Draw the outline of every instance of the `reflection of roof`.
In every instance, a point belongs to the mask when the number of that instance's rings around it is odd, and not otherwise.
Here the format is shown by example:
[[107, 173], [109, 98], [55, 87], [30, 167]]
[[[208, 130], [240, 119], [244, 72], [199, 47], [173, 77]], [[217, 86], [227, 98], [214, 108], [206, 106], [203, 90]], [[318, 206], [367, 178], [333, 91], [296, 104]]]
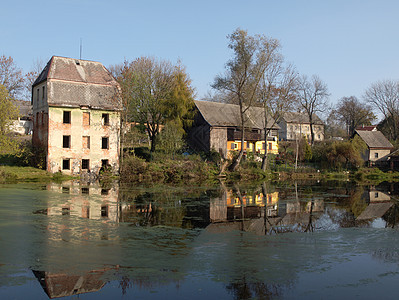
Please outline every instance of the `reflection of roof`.
[[[211, 126], [228, 126], [237, 127], [241, 126], [239, 107], [238, 105], [215, 102], [205, 101], [195, 101], [196, 106], [207, 123]], [[264, 129], [264, 109], [257, 107], [250, 107], [246, 113], [247, 120], [246, 125], [247, 128], [251, 128]], [[269, 117], [268, 124], [268, 129], [274, 123], [275, 123], [273, 119]], [[277, 124], [274, 124], [273, 128], [275, 129], [279, 128]]]
[[385, 149], [393, 148], [393, 146], [385, 136], [379, 131], [370, 131], [356, 130], [356, 132], [362, 139], [367, 145], [370, 148], [387, 148]]
[[[282, 117], [287, 123], [309, 124], [309, 118], [305, 113], [293, 112], [285, 112]], [[320, 125], [324, 125], [324, 124], [319, 117], [315, 114], [313, 114], [313, 124]]]
[[105, 284], [101, 279], [101, 277], [104, 273], [104, 271], [95, 271], [89, 272], [83, 275], [78, 275], [56, 274], [48, 272], [41, 271], [37, 271], [33, 270], [34, 275], [39, 281], [42, 287], [50, 299], [55, 298], [69, 296], [83, 293], [94, 292], [100, 290]]
[[79, 107], [83, 105], [95, 108], [101, 108], [113, 110], [117, 110], [121, 108], [121, 102], [118, 93], [118, 84], [107, 69], [100, 63], [98, 62], [53, 56], [47, 64], [32, 86], [33, 87], [47, 80], [48, 96], [48, 104], [54, 106], [58, 105], [63, 106]]
[[394, 204], [390, 201], [386, 201], [384, 202], [372, 203], [368, 206], [366, 208], [357, 218], [356, 220], [368, 220], [376, 218], [380, 218], [383, 217], [392, 206]]

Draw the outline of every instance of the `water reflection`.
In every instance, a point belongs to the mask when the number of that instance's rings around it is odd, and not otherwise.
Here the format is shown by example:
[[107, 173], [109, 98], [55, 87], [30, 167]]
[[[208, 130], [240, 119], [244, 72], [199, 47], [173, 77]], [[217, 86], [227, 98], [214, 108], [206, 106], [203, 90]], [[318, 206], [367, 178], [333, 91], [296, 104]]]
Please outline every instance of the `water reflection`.
[[[372, 236], [374, 243], [366, 243], [371, 232], [340, 231], [340, 228], [361, 227], [376, 227], [375, 221], [394, 228], [398, 218], [397, 187], [393, 185], [362, 187], [344, 183], [339, 186], [318, 184], [306, 185], [293, 183], [284, 185], [262, 184], [258, 186], [221, 185], [209, 188], [194, 187], [152, 188], [112, 186], [105, 188], [97, 184], [83, 185], [75, 181], [59, 184], [51, 183], [37, 190], [3, 189], [0, 198], [12, 202], [0, 201], [0, 224], [4, 232], [0, 240], [3, 251], [0, 255], [0, 276], [8, 281], [11, 274], [16, 274], [28, 266], [49, 298], [102, 291], [109, 281], [117, 282], [117, 288], [123, 296], [131, 291], [174, 290], [170, 297], [178, 295], [182, 298], [186, 289], [192, 285], [198, 287], [199, 282], [209, 288], [216, 281], [215, 289], [222, 294], [239, 299], [246, 298], [284, 298], [288, 291], [296, 288], [304, 270], [328, 269], [336, 259], [347, 259], [362, 252], [367, 258], [392, 263], [398, 262], [397, 251], [389, 247], [392, 237], [386, 238], [379, 232]], [[357, 246], [355, 253], [352, 244], [365, 245], [365, 250]], [[318, 234], [298, 234], [298, 232], [317, 232]], [[343, 254], [336, 252], [337, 247]]]

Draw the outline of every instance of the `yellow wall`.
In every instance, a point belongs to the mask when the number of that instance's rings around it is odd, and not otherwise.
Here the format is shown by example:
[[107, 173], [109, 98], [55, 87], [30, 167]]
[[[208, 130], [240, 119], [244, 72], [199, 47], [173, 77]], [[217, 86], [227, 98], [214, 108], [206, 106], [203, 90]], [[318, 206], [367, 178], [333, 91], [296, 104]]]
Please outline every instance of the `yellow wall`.
[[[250, 148], [247, 148], [247, 142], [244, 143], [244, 150], [251, 152], [255, 149], [255, 152], [260, 154], [264, 154], [265, 152], [263, 148], [263, 143], [265, 142], [260, 141], [254, 142], [256, 143], [250, 142], [249, 144]], [[241, 141], [228, 141], [227, 143], [227, 147], [228, 151], [240, 151], [241, 149]], [[267, 144], [268, 153], [277, 154], [278, 154], [278, 142], [276, 141], [268, 141]], [[232, 145], [236, 145], [235, 146], [233, 150]], [[270, 146], [271, 144], [271, 149], [269, 148]]]

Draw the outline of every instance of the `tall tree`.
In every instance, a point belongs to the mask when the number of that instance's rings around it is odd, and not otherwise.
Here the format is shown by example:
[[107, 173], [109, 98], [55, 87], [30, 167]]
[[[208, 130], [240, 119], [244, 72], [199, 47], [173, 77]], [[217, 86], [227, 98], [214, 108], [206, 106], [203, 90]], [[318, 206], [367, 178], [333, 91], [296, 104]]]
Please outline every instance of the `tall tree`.
[[327, 108], [329, 95], [327, 86], [318, 76], [314, 75], [309, 79], [305, 74], [298, 79], [297, 92], [297, 98], [299, 109], [303, 111], [307, 116], [309, 120], [310, 125], [311, 137], [311, 143], [314, 144], [314, 117], [316, 113], [324, 112]]
[[258, 94], [261, 79], [267, 63], [267, 58], [262, 47], [262, 41], [263, 37], [258, 35], [250, 36], [247, 31], [238, 28], [230, 35], [228, 35], [229, 42], [228, 46], [233, 52], [233, 57], [227, 63], [225, 73], [216, 77], [212, 86], [215, 89], [221, 91], [230, 96], [232, 102], [238, 103], [239, 109], [239, 113], [241, 132], [241, 149], [238, 156], [231, 166], [231, 170], [235, 170], [239, 165], [244, 153], [245, 129], [247, 120], [246, 113], [254, 103]]
[[16, 143], [10, 136], [10, 131], [9, 127], [14, 119], [17, 119], [18, 115], [18, 109], [13, 103], [13, 99], [8, 92], [4, 85], [0, 84], [0, 153], [9, 152], [15, 150]]
[[376, 117], [372, 111], [371, 106], [365, 103], [361, 103], [355, 96], [341, 98], [337, 104], [336, 108], [336, 112], [340, 120], [345, 124], [347, 131], [348, 136], [352, 136], [356, 128], [361, 125], [371, 125], [376, 118]]
[[17, 66], [11, 56], [7, 57], [3, 55], [0, 58], [0, 84], [4, 86], [12, 97], [18, 97], [22, 95], [25, 85], [25, 78], [23, 74], [21, 69]]
[[385, 81], [380, 81], [373, 84], [366, 90], [364, 96], [364, 100], [370, 103], [374, 107], [380, 111], [384, 117], [386, 124], [390, 130], [390, 138], [396, 141], [399, 137], [399, 81], [389, 80], [383, 80]]
[[146, 57], [141, 57], [132, 62], [125, 61], [123, 67], [119, 65], [113, 68], [113, 72], [121, 86], [124, 106], [124, 120], [137, 122], [145, 125], [151, 144], [151, 151], [155, 152], [158, 137], [161, 125], [165, 125], [168, 120], [175, 120], [176, 124], [182, 127], [190, 123], [189, 113], [193, 105], [194, 90], [191, 86], [191, 81], [184, 68], [180, 64], [173, 66], [170, 62]]

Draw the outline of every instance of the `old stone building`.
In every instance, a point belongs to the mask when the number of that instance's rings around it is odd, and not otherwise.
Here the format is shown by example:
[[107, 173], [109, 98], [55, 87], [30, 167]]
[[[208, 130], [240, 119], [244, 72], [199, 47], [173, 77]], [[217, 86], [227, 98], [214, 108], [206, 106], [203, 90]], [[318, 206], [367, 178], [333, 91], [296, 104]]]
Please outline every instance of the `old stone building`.
[[[240, 151], [242, 146], [241, 143], [242, 132], [238, 105], [205, 101], [195, 101], [196, 113], [193, 125], [189, 133], [189, 139], [191, 146], [199, 150], [206, 151], [214, 150], [220, 153], [223, 157], [227, 157], [231, 151]], [[264, 112], [262, 108], [255, 107], [251, 107], [245, 115], [246, 121], [246, 126], [244, 134], [245, 142], [243, 146], [245, 151], [264, 155], [266, 148], [269, 153], [278, 154], [278, 127], [274, 120], [270, 118], [267, 126], [269, 133], [266, 146], [264, 139]]]
[[102, 166], [110, 166], [116, 172], [119, 168], [120, 138], [120, 113], [122, 106], [120, 95], [120, 89], [117, 82], [103, 65], [98, 62], [53, 56], [32, 86], [33, 126], [33, 144], [37, 147], [42, 147], [46, 155], [46, 169], [50, 172], [56, 172], [61, 171], [67, 174], [80, 174], [86, 172], [93, 172], [98, 173]]
[[[305, 137], [309, 141], [311, 141], [311, 135], [310, 124], [309, 119], [307, 115], [303, 113], [293, 112], [286, 112], [283, 116], [279, 121], [278, 124], [280, 127], [279, 132], [279, 136], [281, 140], [285, 140], [287, 141], [299, 139]], [[313, 115], [313, 125], [314, 137], [315, 141], [324, 141], [324, 124], [317, 115]]]

